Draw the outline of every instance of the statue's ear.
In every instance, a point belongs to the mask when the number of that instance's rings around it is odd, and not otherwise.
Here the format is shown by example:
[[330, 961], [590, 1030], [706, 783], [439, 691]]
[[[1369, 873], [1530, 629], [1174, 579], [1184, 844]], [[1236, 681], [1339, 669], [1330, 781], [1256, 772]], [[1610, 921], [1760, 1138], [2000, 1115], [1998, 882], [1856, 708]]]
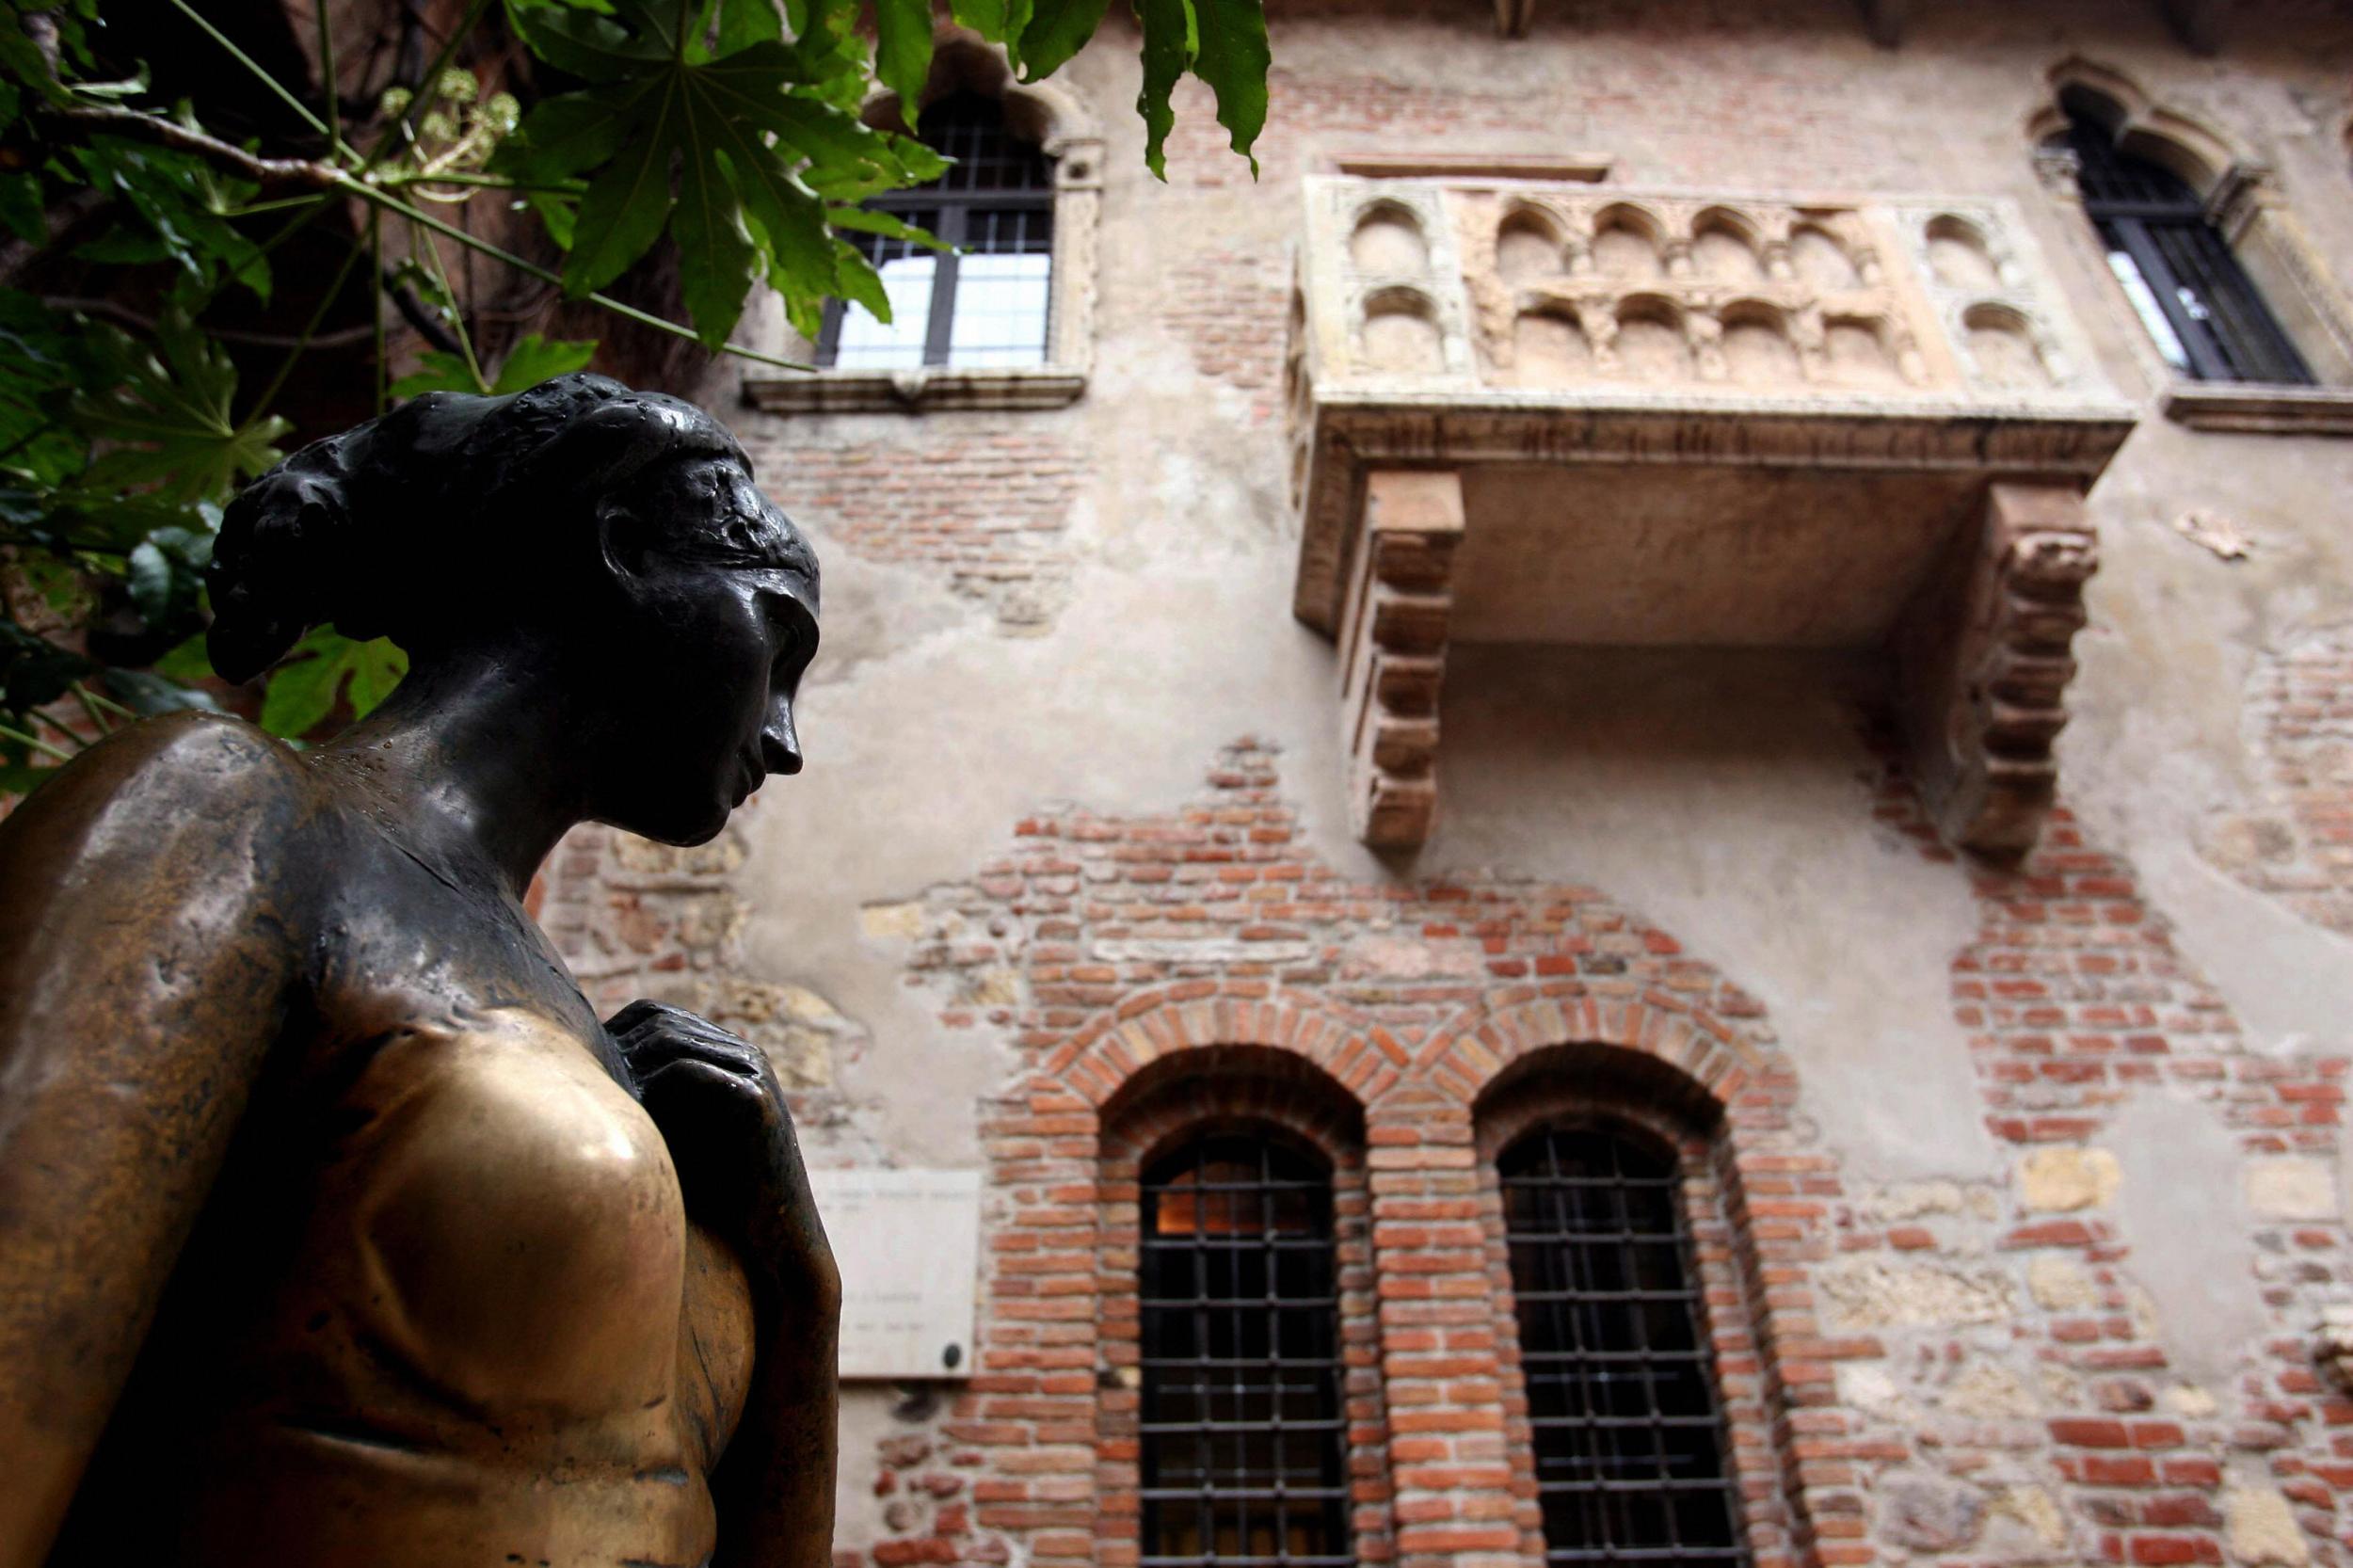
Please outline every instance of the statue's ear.
[[616, 584], [627, 588], [645, 575], [654, 533], [649, 521], [624, 499], [609, 495], [600, 499], [596, 510], [599, 551], [606, 572]]

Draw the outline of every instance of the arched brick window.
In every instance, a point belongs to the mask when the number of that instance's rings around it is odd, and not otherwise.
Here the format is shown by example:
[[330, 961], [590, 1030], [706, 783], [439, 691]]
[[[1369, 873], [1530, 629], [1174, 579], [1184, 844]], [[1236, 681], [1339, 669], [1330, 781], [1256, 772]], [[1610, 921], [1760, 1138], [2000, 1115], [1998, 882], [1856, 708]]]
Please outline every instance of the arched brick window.
[[1139, 1434], [1142, 1562], [1148, 1568], [1342, 1565], [1353, 1562], [1337, 1253], [1331, 1167], [1321, 1156], [1269, 1128], [1227, 1128], [1187, 1135], [1142, 1173], [1138, 1259], [1142, 1386]]
[[1735, 1565], [1747, 1561], [1740, 1532], [1741, 1499], [1732, 1468], [1702, 1293], [1685, 1211], [1684, 1177], [1673, 1149], [1612, 1125], [1555, 1120], [1521, 1133], [1496, 1160], [1546, 1559], [1552, 1564], [1660, 1562]]

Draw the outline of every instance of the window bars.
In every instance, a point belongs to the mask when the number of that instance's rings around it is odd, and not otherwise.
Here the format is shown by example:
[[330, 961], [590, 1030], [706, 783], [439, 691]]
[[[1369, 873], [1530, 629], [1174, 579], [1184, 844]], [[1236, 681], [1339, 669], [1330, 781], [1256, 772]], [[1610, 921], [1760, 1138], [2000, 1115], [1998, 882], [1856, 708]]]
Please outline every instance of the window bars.
[[1143, 1376], [1140, 1464], [1144, 1568], [1324, 1568], [1352, 1564], [1337, 1272], [1329, 1172], [1312, 1158], [1258, 1135], [1202, 1135], [1152, 1165], [1141, 1189], [1140, 1301]]
[[1673, 1159], [1605, 1129], [1556, 1128], [1533, 1132], [1508, 1148], [1497, 1161], [1548, 1564], [1660, 1562], [1742, 1565], [1747, 1561], [1697, 1280], [1690, 1263], [1680, 1176]]
[[2121, 152], [2108, 128], [2073, 107], [2064, 143], [2075, 155], [2083, 202], [2106, 248], [2109, 265], [2167, 361], [2177, 371], [2201, 380], [2310, 385], [2314, 378], [2212, 220], [2197, 192], [2169, 169]]
[[955, 161], [937, 182], [875, 198], [868, 206], [928, 230], [950, 249], [938, 251], [902, 238], [859, 232], [848, 236], [880, 271], [893, 319], [886, 324], [860, 307], [835, 301], [827, 306], [817, 347], [818, 363], [841, 369], [1021, 366], [1046, 362], [1050, 294], [1053, 161], [1006, 130], [997, 100], [961, 93], [928, 105], [919, 120], [923, 141]]

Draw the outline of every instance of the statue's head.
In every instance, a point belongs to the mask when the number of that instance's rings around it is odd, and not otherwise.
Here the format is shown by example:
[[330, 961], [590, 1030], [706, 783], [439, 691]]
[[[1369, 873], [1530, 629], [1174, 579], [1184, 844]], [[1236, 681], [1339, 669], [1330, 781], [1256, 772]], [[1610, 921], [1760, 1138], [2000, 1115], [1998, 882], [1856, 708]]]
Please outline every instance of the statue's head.
[[562, 376], [510, 397], [428, 393], [373, 422], [308, 447], [253, 483], [228, 508], [208, 577], [216, 616], [207, 642], [215, 668], [232, 680], [257, 676], [321, 623], [357, 639], [389, 636], [408, 652], [416, 675], [471, 654], [523, 680], [555, 676], [579, 689], [566, 696], [567, 712], [589, 715], [591, 816], [668, 843], [707, 840], [767, 773], [797, 773], [802, 760], [792, 711], [798, 682], [817, 645], [818, 564], [801, 533], [754, 485], [750, 461], [724, 425], [686, 402], [585, 374]]

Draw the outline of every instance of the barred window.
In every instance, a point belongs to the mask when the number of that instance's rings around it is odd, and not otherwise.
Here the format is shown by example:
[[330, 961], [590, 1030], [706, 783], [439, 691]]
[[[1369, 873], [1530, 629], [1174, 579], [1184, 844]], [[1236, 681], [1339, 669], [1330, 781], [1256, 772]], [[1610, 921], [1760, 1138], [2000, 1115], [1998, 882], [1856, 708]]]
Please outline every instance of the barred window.
[[2123, 152], [2080, 94], [2062, 100], [2070, 123], [2060, 141], [2074, 155], [2084, 205], [2103, 242], [2110, 269], [2167, 362], [2184, 376], [2209, 381], [2311, 384], [2313, 376], [2213, 221], [2197, 191], [2171, 170]]
[[928, 184], [874, 198], [868, 205], [926, 229], [952, 249], [942, 252], [892, 237], [861, 233], [849, 236], [880, 272], [893, 318], [886, 325], [859, 305], [829, 304], [817, 345], [818, 363], [839, 368], [996, 367], [1041, 365], [1047, 357], [1054, 200], [1052, 160], [1007, 130], [997, 99], [963, 92], [926, 106], [919, 120], [922, 141], [955, 161], [941, 178]]
[[1261, 1134], [1221, 1133], [1194, 1139], [1148, 1167], [1141, 1186], [1140, 1295], [1143, 1386], [1140, 1434], [1143, 1563], [1148, 1568], [1344, 1565], [1351, 1562], [1331, 1173], [1319, 1159]]
[[1673, 1157], [1609, 1130], [1580, 1127], [1542, 1128], [1511, 1144], [1497, 1161], [1548, 1564], [1659, 1562], [1737, 1565], [1746, 1562], [1715, 1377], [1688, 1239], [1680, 1174]]

